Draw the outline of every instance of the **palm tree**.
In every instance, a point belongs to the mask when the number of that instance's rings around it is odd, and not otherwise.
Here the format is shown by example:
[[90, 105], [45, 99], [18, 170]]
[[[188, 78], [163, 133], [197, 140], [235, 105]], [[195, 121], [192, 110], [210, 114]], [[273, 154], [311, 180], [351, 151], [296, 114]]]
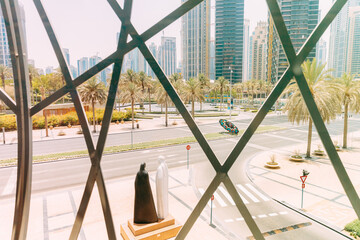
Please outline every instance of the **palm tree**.
[[194, 106], [195, 100], [199, 100], [200, 102], [205, 99], [204, 98], [203, 92], [201, 88], [201, 82], [194, 78], [191, 78], [187, 81], [186, 81], [184, 89], [185, 97], [186, 101], [191, 101], [192, 105], [192, 117], [195, 118], [195, 111]]
[[136, 102], [141, 101], [142, 97], [142, 88], [135, 83], [136, 82], [123, 80], [120, 84], [121, 86], [121, 90], [122, 90], [120, 95], [121, 97], [121, 101], [122, 103], [126, 103], [131, 102], [132, 125], [132, 129], [136, 128], [135, 127], [134, 122], [135, 113], [134, 110], [134, 106]]
[[168, 101], [170, 100], [168, 95], [166, 91], [162, 85], [159, 81], [157, 81], [156, 86], [156, 91], [155, 96], [156, 94], [157, 103], [164, 104], [165, 104], [165, 125], [167, 128], [168, 124]]
[[[200, 83], [200, 87], [203, 95], [205, 95], [205, 91], [207, 91], [207, 90], [210, 86], [210, 81], [209, 79], [205, 74], [201, 73], [198, 76], [198, 80]], [[202, 111], [202, 100], [200, 100], [200, 111]]]
[[[49, 75], [45, 75], [37, 76], [37, 77], [33, 79], [33, 85], [34, 89], [41, 93], [41, 100], [44, 100], [46, 96], [46, 93], [50, 91], [51, 87], [50, 75], [48, 74]], [[46, 110], [44, 109], [43, 111], [45, 126], [46, 137], [48, 137], [48, 124]]]
[[[311, 62], [308, 60], [302, 64], [303, 72], [313, 97], [322, 117], [323, 121], [328, 122], [336, 117], [336, 113], [340, 111], [340, 97], [338, 84], [330, 80], [331, 78], [328, 74], [330, 70], [324, 70], [325, 64], [317, 64], [316, 59]], [[293, 80], [287, 88], [284, 94], [290, 94], [289, 98], [283, 110], [287, 112], [289, 121], [293, 123], [295, 122], [298, 124], [301, 122], [309, 122], [308, 133], [308, 140], [306, 157], [310, 157], [312, 130], [312, 120], [306, 105], [296, 82]]]
[[169, 78], [170, 82], [174, 83], [178, 81], [178, 80], [182, 80], [182, 78], [180, 74], [178, 73], [173, 73]]
[[11, 77], [11, 69], [8, 67], [4, 65], [0, 65], [0, 77], [2, 81], [2, 85], [4, 90], [5, 90], [5, 79]]
[[234, 84], [234, 90], [236, 91], [238, 99], [239, 99], [239, 113], [240, 111], [240, 99], [244, 98], [243, 97], [244, 88], [244, 84], [242, 83], [238, 83]]
[[39, 74], [38, 69], [37, 69], [31, 64], [28, 65], [29, 75], [30, 88], [31, 94], [31, 103], [34, 104], [34, 100], [33, 87], [33, 79], [39, 76]]
[[83, 102], [87, 103], [91, 103], [93, 114], [93, 123], [94, 129], [93, 131], [95, 134], [96, 130], [95, 119], [95, 103], [99, 103], [102, 104], [105, 102], [107, 95], [104, 84], [96, 79], [96, 77], [92, 77], [91, 79], [87, 81], [84, 85], [80, 87], [79, 92], [80, 95]]
[[154, 93], [155, 89], [155, 83], [154, 79], [152, 79], [150, 78], [146, 87], [147, 87], [148, 96], [149, 112], [151, 112], [151, 94]]
[[149, 84], [150, 79], [148, 75], [146, 75], [146, 73], [142, 71], [141, 71], [138, 76], [139, 83], [141, 86], [143, 98], [141, 104], [142, 109], [143, 107], [143, 115], [144, 113], [144, 104], [145, 92], [147, 87], [150, 83]]
[[344, 122], [343, 143], [343, 148], [347, 148], [347, 143], [348, 121], [348, 113], [349, 111], [356, 112], [356, 113], [360, 111], [360, 82], [354, 80], [354, 75], [344, 73], [340, 79], [337, 79], [337, 81], [340, 85], [342, 97], [342, 104], [344, 108]]
[[225, 90], [226, 92], [229, 86], [229, 81], [227, 80], [223, 77], [219, 77], [215, 82], [215, 89], [220, 91], [221, 99], [220, 111], [222, 111], [223, 100], [223, 96]]

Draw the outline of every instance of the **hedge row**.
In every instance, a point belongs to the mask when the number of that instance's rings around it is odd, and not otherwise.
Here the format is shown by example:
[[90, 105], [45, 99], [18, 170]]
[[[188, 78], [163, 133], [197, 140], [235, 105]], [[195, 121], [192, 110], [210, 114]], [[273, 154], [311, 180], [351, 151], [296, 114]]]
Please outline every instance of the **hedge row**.
[[[54, 115], [48, 116], [48, 126], [66, 126], [69, 124], [74, 125], [78, 125], [79, 121], [76, 112], [70, 112], [63, 115]], [[16, 130], [16, 119], [14, 114], [6, 115], [0, 116], [0, 128], [5, 127], [6, 131], [12, 130]], [[124, 120], [129, 120], [131, 117], [131, 112], [124, 112], [114, 111], [112, 117], [112, 122]], [[45, 120], [44, 116], [33, 116], [33, 129], [43, 129], [45, 126]], [[95, 116], [95, 120], [99, 123], [102, 121], [104, 113], [104, 109], [96, 110]], [[86, 115], [90, 124], [93, 120], [93, 115], [92, 111], [86, 111]]]

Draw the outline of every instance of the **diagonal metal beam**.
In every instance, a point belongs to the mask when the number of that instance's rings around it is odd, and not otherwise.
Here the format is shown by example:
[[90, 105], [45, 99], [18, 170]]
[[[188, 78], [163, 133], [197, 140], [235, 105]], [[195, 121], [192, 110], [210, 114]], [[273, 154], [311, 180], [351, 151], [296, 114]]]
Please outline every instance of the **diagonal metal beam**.
[[352, 206], [358, 217], [360, 220], [360, 200], [358, 195], [351, 181], [337, 152], [329, 134], [312, 95], [302, 71], [301, 73], [295, 74], [295, 78], [309, 112], [321, 140], [325, 148], [333, 166], [336, 173], [350, 201]]
[[193, 226], [205, 207], [207, 203], [225, 177], [226, 177], [226, 175], [222, 173], [217, 173], [216, 175], [206, 190], [194, 209], [193, 210], [185, 223], [178, 234], [175, 239], [177, 240], [181, 240], [185, 239], [185, 238]]
[[230, 179], [228, 175], [227, 174], [224, 180], [224, 184], [235, 203], [238, 209], [245, 221], [250, 230], [255, 238], [255, 239], [260, 240], [264, 240], [264, 238], [260, 230], [256, 224], [252, 216], [239, 195], [233, 183]]
[[[161, 20], [140, 35], [143, 41], [147, 41], [179, 18], [198, 4], [204, 0], [189, 0], [183, 4]], [[137, 47], [137, 43], [133, 40], [127, 44], [127, 45], [116, 51], [100, 62], [79, 76], [74, 80], [74, 86], [77, 87], [95, 75], [100, 72], [120, 58], [121, 55], [124, 55], [132, 50]], [[68, 93], [69, 91], [66, 86], [64, 86], [38, 104], [32, 107], [31, 112], [31, 116], [32, 116], [39, 112]]]
[[[254, 118], [249, 125], [228, 157], [226, 161], [223, 166], [223, 172], [228, 172], [231, 167], [258, 127], [266, 116], [268, 112], [281, 94], [286, 86], [294, 75], [293, 74], [292, 70], [289, 66], [281, 78], [276, 85]], [[293, 61], [298, 64], [298, 63], [302, 63], [321, 37], [327, 28], [340, 11], [343, 6], [347, 0], [337, 0], [321, 22], [315, 29], [311, 34], [300, 50], [298, 55]]]
[[0, 89], [0, 100], [3, 101], [15, 114], [17, 111], [17, 109], [15, 101], [2, 89]]
[[[116, 0], [107, 0], [114, 11], [122, 22], [126, 22], [129, 28], [129, 33], [135, 42], [137, 40], [138, 47], [152, 69], [156, 75], [171, 99], [179, 111], [192, 132], [201, 147], [208, 158], [210, 162], [213, 166], [215, 170], [220, 171], [221, 169], [221, 165], [218, 160], [216, 156], [195, 122], [188, 111], [170, 82], [154, 57], [150, 51], [141, 37], [133, 26], [130, 21], [127, 21], [126, 16], [126, 12], [121, 8]], [[196, 3], [198, 1], [192, 1]]]
[[[104, 178], [100, 167], [100, 163], [108, 132], [110, 124], [119, 81], [120, 77], [122, 64], [124, 56], [123, 54], [115, 64], [114, 67], [107, 100], [102, 126], [98, 140], [95, 154], [96, 164], [91, 167], [86, 184], [84, 192], [77, 215], [75, 221], [70, 237], [70, 239], [77, 239], [79, 234], [86, 211], [93, 189], [96, 180], [98, 187], [100, 196], [104, 196], [101, 203], [108, 202], [106, 190], [105, 186], [104, 181], [98, 181]], [[118, 45], [118, 49], [126, 43], [128, 35], [128, 30], [123, 22], [121, 25], [120, 35]], [[111, 216], [110, 206], [106, 208], [104, 204], [102, 204], [103, 208], [104, 216], [106, 218], [112, 217]], [[124, 5], [124, 9], [131, 13], [132, 4], [132, 0], [126, 0]], [[109, 235], [109, 239], [116, 239], [115, 232], [111, 235]], [[130, 14], [126, 17], [130, 20]], [[114, 228], [113, 226], [110, 228]]]

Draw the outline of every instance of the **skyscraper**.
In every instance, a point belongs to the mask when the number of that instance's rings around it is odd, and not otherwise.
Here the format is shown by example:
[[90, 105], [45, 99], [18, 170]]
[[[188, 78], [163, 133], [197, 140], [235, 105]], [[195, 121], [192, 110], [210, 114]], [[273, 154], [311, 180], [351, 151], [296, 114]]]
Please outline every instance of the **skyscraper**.
[[[210, 23], [210, 0], [205, 0], [182, 17], [182, 25], [181, 29], [182, 43], [182, 69], [183, 77], [187, 80], [192, 77], [197, 77], [198, 73], [202, 73], [209, 77], [209, 57]], [[188, 0], [181, 0], [182, 4]]]
[[93, 67], [94, 66], [99, 62], [102, 60], [99, 56], [93, 56], [89, 58], [89, 68]]
[[78, 76], [80, 75], [89, 69], [89, 59], [86, 57], [84, 57], [82, 58], [77, 61], [78, 75]]
[[[157, 58], [158, 60], [157, 51], [157, 47], [155, 43], [153, 42], [149, 45], [149, 49], [152, 54], [156, 60]], [[151, 68], [148, 63], [146, 63], [147, 65], [147, 75], [152, 76], [150, 77], [155, 78], [155, 74]]]
[[[3, 66], [11, 67], [11, 60], [10, 53], [9, 44], [7, 36], [5, 22], [2, 11], [0, 11], [0, 60], [0, 65], [5, 65]], [[20, 12], [20, 19], [23, 29], [25, 36], [25, 40], [26, 38], [25, 17], [25, 13], [24, 8], [22, 4], [19, 4]], [[25, 45], [26, 47], [26, 43], [25, 41]]]
[[70, 65], [70, 56], [69, 49], [65, 48], [62, 48], [63, 53], [66, 61], [68, 65], [69, 67]]
[[325, 64], [326, 64], [326, 59], [327, 61], [326, 57], [327, 45], [326, 41], [325, 41], [321, 38], [318, 43], [316, 54], [316, 58], [318, 63]]
[[249, 57], [250, 46], [249, 43], [250, 38], [249, 33], [250, 21], [249, 19], [245, 19], [244, 22], [244, 37], [243, 44], [244, 42], [243, 55], [243, 68], [242, 66], [243, 72], [243, 78], [242, 76], [243, 82], [247, 80], [248, 80], [249, 72], [250, 71], [249, 66], [249, 61], [251, 60]]
[[253, 79], [262, 80], [266, 80], [266, 65], [267, 33], [267, 23], [262, 21], [261, 21], [259, 22], [258, 22], [254, 32], [253, 31], [252, 38], [252, 48], [251, 46], [252, 52], [251, 57], [251, 78]]
[[[284, 20], [286, 26], [290, 36], [291, 40], [296, 52], [299, 50], [315, 27], [317, 25], [319, 16], [319, 0], [278, 0]], [[288, 62], [278, 35], [275, 29], [271, 18], [269, 18], [268, 61], [268, 81], [270, 80], [274, 82], [278, 81], [288, 66]], [[307, 59], [313, 59], [316, 55], [316, 47], [309, 54]]]
[[216, 79], [222, 76], [229, 80], [231, 71], [228, 67], [231, 67], [233, 72], [232, 75], [232, 82], [242, 82], [243, 70], [243, 51], [244, 19], [244, 0], [216, 0], [215, 19], [215, 65]]
[[176, 38], [174, 37], [163, 37], [165, 36], [161, 37], [161, 45], [159, 49], [160, 49], [158, 57], [159, 57], [159, 63], [167, 76], [169, 76], [174, 73], [176, 72]]
[[334, 77], [340, 77], [346, 70], [346, 65], [347, 63], [346, 58], [346, 54], [348, 45], [349, 25], [349, 7], [360, 6], [360, 0], [348, 0], [334, 20], [331, 25], [330, 32], [329, 52], [328, 67], [334, 70], [333, 73]]
[[346, 58], [346, 72], [353, 74], [359, 74], [360, 72], [360, 6], [356, 6], [354, 7], [349, 7], [349, 16], [348, 37], [347, 51]]

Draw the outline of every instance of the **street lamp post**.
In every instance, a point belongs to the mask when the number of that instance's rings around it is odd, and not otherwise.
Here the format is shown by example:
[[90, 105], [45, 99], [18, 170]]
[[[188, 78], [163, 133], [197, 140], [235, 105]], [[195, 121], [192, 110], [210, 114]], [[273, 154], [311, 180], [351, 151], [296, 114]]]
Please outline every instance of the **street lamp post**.
[[231, 113], [232, 109], [231, 108], [232, 108], [231, 103], [231, 96], [232, 92], [231, 94], [232, 90], [232, 75], [233, 71], [230, 65], [229, 67], [230, 73], [230, 112], [229, 117], [230, 115], [230, 121], [231, 119]]

